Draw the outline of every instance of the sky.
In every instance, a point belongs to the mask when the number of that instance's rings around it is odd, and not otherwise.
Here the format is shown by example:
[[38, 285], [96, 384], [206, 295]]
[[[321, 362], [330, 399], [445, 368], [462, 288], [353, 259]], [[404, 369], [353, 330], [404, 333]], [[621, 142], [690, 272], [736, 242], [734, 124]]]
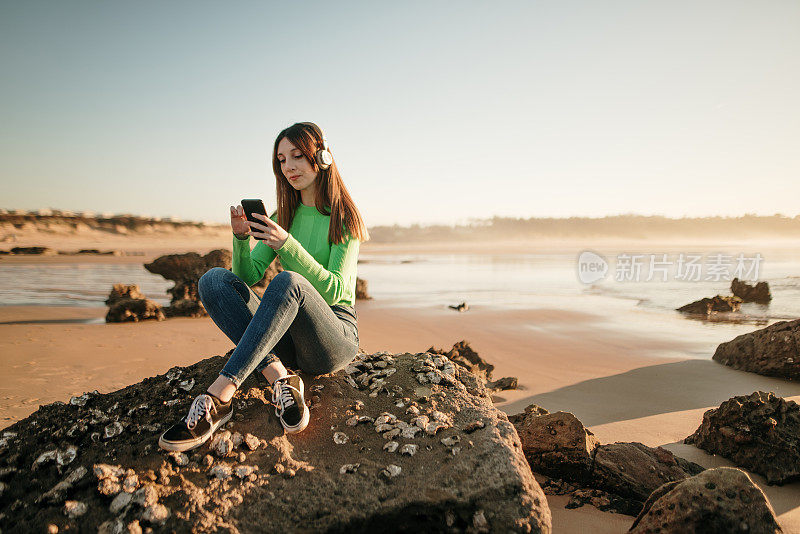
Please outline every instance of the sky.
[[270, 161], [275, 136], [292, 122], [313, 121], [323, 127], [343, 179], [367, 225], [456, 224], [494, 217], [597, 217], [622, 213], [672, 216], [798, 215], [800, 205], [800, 1], [680, 1], [366, 2], [0, 1], [0, 208], [112, 212], [219, 222], [229, 222], [229, 206], [245, 198], [263, 198], [270, 212], [275, 206], [275, 180]]

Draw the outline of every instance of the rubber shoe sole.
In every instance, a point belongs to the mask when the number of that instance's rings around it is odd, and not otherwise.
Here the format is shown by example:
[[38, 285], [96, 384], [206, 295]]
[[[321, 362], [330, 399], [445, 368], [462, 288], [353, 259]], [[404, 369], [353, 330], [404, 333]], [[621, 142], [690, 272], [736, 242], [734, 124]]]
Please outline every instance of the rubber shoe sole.
[[214, 432], [221, 426], [230, 420], [233, 414], [233, 409], [229, 413], [212, 426], [208, 432], [192, 440], [176, 442], [172, 442], [164, 439], [162, 433], [158, 443], [161, 448], [168, 451], [182, 452], [194, 449], [202, 445], [211, 438]]
[[310, 411], [304, 402], [303, 407], [303, 414], [300, 421], [297, 425], [291, 426], [286, 425], [283, 420], [279, 418], [283, 427], [287, 433], [298, 433], [305, 429], [309, 423], [310, 419]]

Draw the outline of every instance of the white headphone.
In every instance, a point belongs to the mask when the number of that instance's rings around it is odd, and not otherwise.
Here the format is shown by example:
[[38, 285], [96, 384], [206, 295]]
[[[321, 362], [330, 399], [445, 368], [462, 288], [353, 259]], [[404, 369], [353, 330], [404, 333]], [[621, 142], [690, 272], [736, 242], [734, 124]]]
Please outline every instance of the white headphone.
[[333, 161], [332, 155], [329, 151], [326, 137], [323, 131], [319, 126], [312, 122], [301, 122], [297, 124], [309, 127], [316, 130], [319, 134], [322, 140], [322, 147], [316, 151], [315, 156], [316, 161], [319, 167], [324, 170], [329, 168]]

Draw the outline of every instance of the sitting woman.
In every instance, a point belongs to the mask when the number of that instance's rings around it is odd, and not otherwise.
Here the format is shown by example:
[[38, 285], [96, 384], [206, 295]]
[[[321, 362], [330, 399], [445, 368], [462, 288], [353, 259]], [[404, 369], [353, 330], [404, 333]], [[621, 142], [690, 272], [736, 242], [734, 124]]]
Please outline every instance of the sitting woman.
[[[269, 218], [254, 213], [264, 224], [249, 222], [241, 205], [230, 208], [233, 243], [232, 272], [219, 267], [212, 268], [201, 277], [198, 288], [200, 298], [213, 321], [237, 346], [215, 381], [193, 401], [188, 414], [160, 436], [159, 445], [166, 450], [184, 451], [203, 445], [232, 415], [232, 396], [247, 376], [255, 370], [261, 373], [272, 386], [276, 414], [287, 433], [301, 432], [308, 424], [310, 413], [304, 399], [303, 379], [287, 369], [301, 370], [311, 375], [327, 374], [344, 368], [355, 358], [359, 347], [355, 294], [357, 264], [360, 242], [370, 239], [366, 227], [340, 176], [321, 129], [313, 123], [295, 123], [279, 133], [274, 145], [273, 166], [277, 188], [277, 211]], [[285, 270], [271, 280], [261, 299], [249, 287], [260, 280], [277, 254]], [[249, 236], [259, 240], [251, 252]]]

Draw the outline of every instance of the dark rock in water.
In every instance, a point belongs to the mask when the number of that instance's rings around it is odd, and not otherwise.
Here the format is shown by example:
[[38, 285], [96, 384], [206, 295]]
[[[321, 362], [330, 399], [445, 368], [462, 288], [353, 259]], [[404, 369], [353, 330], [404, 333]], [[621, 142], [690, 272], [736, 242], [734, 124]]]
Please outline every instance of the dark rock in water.
[[157, 303], [148, 299], [142, 294], [138, 285], [114, 284], [109, 296], [105, 302], [109, 307], [106, 317], [106, 322], [136, 322], [153, 319], [161, 321], [165, 319], [164, 309]]
[[452, 348], [448, 351], [431, 347], [426, 352], [443, 355], [473, 374], [481, 378], [485, 381], [491, 380], [491, 374], [495, 367], [484, 360], [471, 348], [465, 339], [454, 344]]
[[356, 282], [355, 296], [357, 300], [369, 300], [373, 298], [368, 295], [368, 284], [366, 280], [357, 277]]
[[[154, 274], [158, 274], [169, 280], [178, 282], [194, 280], [195, 282], [212, 267], [221, 267], [229, 269], [231, 265], [231, 252], [223, 249], [216, 249], [203, 256], [193, 252], [182, 254], [167, 255], [157, 258], [151, 263], [143, 265], [146, 269]], [[196, 295], [196, 288], [193, 295]]]
[[180, 299], [172, 302], [170, 306], [164, 308], [165, 316], [169, 318], [174, 317], [202, 317], [207, 315], [205, 308], [199, 300], [185, 299]]
[[143, 298], [139, 299], [127, 298], [123, 298], [115, 301], [110, 307], [105, 318], [106, 322], [137, 322], [147, 320], [156, 320], [161, 321], [165, 319], [165, 315], [161, 305], [148, 299]]
[[632, 515], [638, 514], [650, 493], [666, 482], [686, 478], [704, 470], [701, 466], [675, 456], [669, 451], [660, 447], [652, 448], [637, 442], [630, 443], [620, 442], [603, 445], [573, 414], [566, 412], [551, 413], [536, 405], [531, 405], [522, 413], [509, 418], [517, 429], [525, 455], [533, 472], [550, 478], [542, 482], [546, 493], [571, 494], [570, 508], [590, 503], [602, 510]]
[[[0, 469], [5, 487], [0, 527], [5, 532], [46, 532], [50, 524], [62, 532], [121, 532], [125, 528], [171, 532], [362, 532], [551, 532], [551, 518], [546, 498], [526, 463], [517, 434], [503, 413], [494, 408], [481, 380], [453, 364], [453, 380], [421, 387], [412, 368], [441, 355], [397, 353], [360, 354], [346, 370], [320, 377], [303, 376], [308, 391], [318, 396], [308, 428], [298, 434], [285, 434], [273, 412], [270, 393], [252, 375], [234, 395], [235, 418], [216, 434], [226, 445], [212, 450], [210, 442], [181, 456], [158, 449], [158, 435], [187, 414], [194, 397], [214, 381], [228, 357], [213, 357], [186, 368], [174, 367], [166, 373], [109, 394], [85, 394], [66, 403], [50, 404], [4, 430], [0, 439]], [[347, 424], [355, 415], [367, 417], [363, 423]], [[334, 442], [335, 433], [348, 437]], [[391, 441], [400, 446], [383, 447]]]
[[680, 312], [690, 314], [696, 314], [706, 316], [720, 312], [739, 312], [742, 300], [738, 297], [717, 295], [712, 298], [704, 298], [676, 309]]
[[468, 304], [465, 302], [463, 302], [459, 304], [454, 306], [455, 305], [450, 305], [448, 306], [449, 308], [460, 312], [464, 312], [468, 310], [469, 308]]
[[764, 494], [746, 473], [738, 469], [729, 467], [717, 467], [683, 480], [668, 482], [652, 493], [628, 532], [635, 534], [676, 533], [691, 532], [709, 534], [747, 533], [752, 534], [777, 534], [783, 532], [777, 521], [775, 513]]
[[165, 308], [164, 313], [169, 317], [181, 316], [198, 317], [206, 316], [207, 314], [199, 298], [197, 287], [200, 277], [213, 267], [231, 268], [231, 254], [229, 250], [218, 249], [210, 252], [204, 256], [194, 253], [167, 255], [157, 258], [151, 263], [143, 265], [146, 269], [154, 274], [158, 274], [169, 280], [175, 281], [175, 285], [167, 291], [172, 297], [170, 307]]
[[705, 412], [700, 427], [690, 436], [685, 439], [684, 443], [692, 444], [709, 452], [726, 457], [736, 464], [764, 476], [769, 484], [782, 484], [800, 479], [800, 405], [763, 391], [758, 391], [746, 396], [734, 397], [722, 403], [719, 407]]
[[10, 250], [11, 254], [28, 255], [58, 255], [57, 251], [48, 247], [40, 246], [34, 246], [32, 247], [14, 247]]
[[774, 376], [796, 380], [800, 380], [800, 319], [791, 321], [781, 321], [759, 330], [738, 336], [731, 341], [720, 344], [717, 348], [712, 359], [733, 368], [769, 376]]
[[753, 302], [765, 304], [769, 303], [772, 298], [768, 283], [764, 281], [756, 283], [754, 286], [742, 281], [735, 277], [731, 283], [731, 291], [733, 295], [740, 298], [744, 302]]
[[110, 306], [123, 299], [143, 299], [146, 297], [142, 294], [138, 285], [134, 284], [127, 285], [118, 283], [119, 284], [114, 284], [108, 298], [105, 302], [105, 304]]

